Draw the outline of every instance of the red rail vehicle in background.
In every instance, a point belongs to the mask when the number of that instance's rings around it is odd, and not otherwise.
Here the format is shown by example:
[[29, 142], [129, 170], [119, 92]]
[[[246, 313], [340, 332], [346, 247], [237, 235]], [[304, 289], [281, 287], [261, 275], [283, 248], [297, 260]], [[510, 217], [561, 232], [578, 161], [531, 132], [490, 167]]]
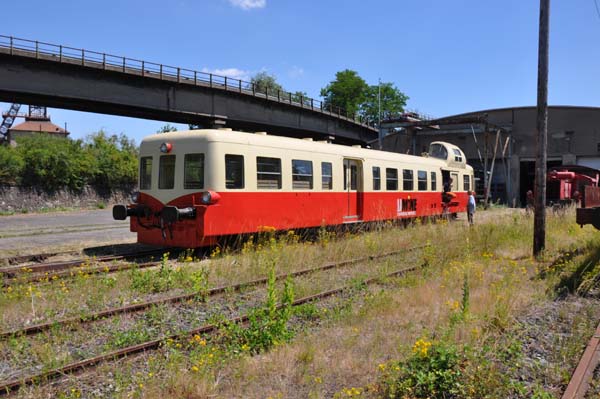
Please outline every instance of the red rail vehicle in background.
[[600, 170], [578, 165], [562, 165], [550, 169], [548, 173], [547, 198], [548, 205], [555, 205], [564, 206], [579, 202], [586, 187], [597, 187], [600, 175]]
[[565, 165], [552, 168], [548, 173], [548, 201], [552, 204], [566, 205], [574, 203], [580, 204], [576, 211], [576, 222], [581, 226], [588, 224], [592, 224], [595, 228], [600, 229], [600, 188], [598, 185], [600, 178], [600, 171], [596, 169], [578, 165]]

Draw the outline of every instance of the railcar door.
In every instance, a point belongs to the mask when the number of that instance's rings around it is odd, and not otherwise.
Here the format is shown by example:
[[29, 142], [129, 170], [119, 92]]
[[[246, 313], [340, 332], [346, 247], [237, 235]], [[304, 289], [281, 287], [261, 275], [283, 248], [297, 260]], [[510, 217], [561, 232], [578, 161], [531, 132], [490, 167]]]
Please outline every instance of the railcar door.
[[344, 187], [346, 194], [347, 209], [344, 218], [345, 222], [351, 222], [360, 220], [362, 216], [362, 200], [363, 182], [362, 163], [360, 160], [344, 158]]

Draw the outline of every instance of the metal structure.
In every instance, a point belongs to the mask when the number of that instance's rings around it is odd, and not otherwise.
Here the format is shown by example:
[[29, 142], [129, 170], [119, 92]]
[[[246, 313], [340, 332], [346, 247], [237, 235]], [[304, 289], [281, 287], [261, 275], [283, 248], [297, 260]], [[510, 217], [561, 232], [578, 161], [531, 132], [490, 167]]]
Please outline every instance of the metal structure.
[[0, 141], [5, 142], [8, 137], [8, 131], [12, 126], [18, 114], [21, 104], [13, 103], [10, 108], [8, 112], [3, 114], [3, 118], [2, 123], [0, 126]]
[[0, 35], [0, 101], [31, 103], [60, 108], [200, 125], [206, 127], [225, 125], [237, 130], [257, 131], [266, 130], [273, 134], [316, 138], [331, 137], [343, 143], [363, 143], [377, 138], [378, 130], [355, 115], [347, 115], [343, 110], [314, 99], [279, 90], [260, 89], [253, 83], [214, 74], [87, 50]]

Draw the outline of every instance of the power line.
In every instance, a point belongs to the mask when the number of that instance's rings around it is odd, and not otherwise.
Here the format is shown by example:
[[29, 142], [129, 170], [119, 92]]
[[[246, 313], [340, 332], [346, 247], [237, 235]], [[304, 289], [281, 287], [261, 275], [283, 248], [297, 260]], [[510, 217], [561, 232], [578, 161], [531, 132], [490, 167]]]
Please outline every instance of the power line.
[[597, 14], [600, 19], [600, 8], [599, 8], [597, 0], [594, 0], [594, 2]]

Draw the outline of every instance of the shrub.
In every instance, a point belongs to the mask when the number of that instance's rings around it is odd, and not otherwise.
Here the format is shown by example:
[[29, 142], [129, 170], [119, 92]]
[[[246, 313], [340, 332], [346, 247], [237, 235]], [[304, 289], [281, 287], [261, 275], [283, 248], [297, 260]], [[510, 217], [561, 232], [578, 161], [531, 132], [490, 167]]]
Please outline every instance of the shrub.
[[90, 183], [96, 186], [109, 189], [120, 186], [135, 185], [137, 178], [137, 150], [133, 142], [128, 140], [124, 134], [108, 136], [103, 130], [90, 135], [86, 138], [84, 151], [95, 160], [95, 166]]
[[20, 184], [26, 186], [38, 187], [46, 191], [65, 189], [80, 191], [86, 184], [109, 190], [124, 186], [136, 185], [137, 177], [137, 158], [138, 152], [133, 141], [128, 140], [123, 134], [109, 136], [102, 130], [87, 137], [85, 141], [67, 139], [39, 134], [17, 138], [17, 147], [0, 147], [0, 184]]
[[291, 278], [286, 279], [280, 300], [282, 304], [278, 305], [277, 292], [275, 286], [276, 279], [274, 269], [271, 269], [267, 285], [267, 296], [264, 304], [250, 311], [247, 326], [245, 328], [238, 324], [232, 323], [225, 323], [223, 327], [222, 338], [229, 347], [234, 351], [248, 351], [252, 353], [259, 353], [268, 350], [273, 346], [288, 340], [293, 336], [293, 332], [289, 330], [287, 324], [292, 314], [292, 304], [294, 300], [294, 295]]
[[94, 167], [94, 159], [82, 151], [82, 142], [78, 140], [63, 139], [46, 135], [37, 135], [26, 137], [21, 137], [17, 139], [16, 151], [25, 163], [22, 173], [22, 184], [28, 186], [37, 186], [49, 191], [53, 191], [63, 188], [67, 188], [80, 191], [89, 180]]
[[393, 362], [388, 365], [381, 365], [380, 369], [385, 371], [383, 387], [385, 391], [385, 397], [396, 398], [414, 397], [419, 398], [445, 398], [454, 397], [460, 393], [461, 388], [460, 377], [461, 379], [460, 358], [455, 346], [442, 343], [433, 343], [425, 339], [419, 339], [413, 347], [412, 354], [406, 362]]
[[0, 146], [0, 184], [19, 184], [21, 179], [21, 174], [24, 166], [24, 162], [22, 158], [12, 147]]

